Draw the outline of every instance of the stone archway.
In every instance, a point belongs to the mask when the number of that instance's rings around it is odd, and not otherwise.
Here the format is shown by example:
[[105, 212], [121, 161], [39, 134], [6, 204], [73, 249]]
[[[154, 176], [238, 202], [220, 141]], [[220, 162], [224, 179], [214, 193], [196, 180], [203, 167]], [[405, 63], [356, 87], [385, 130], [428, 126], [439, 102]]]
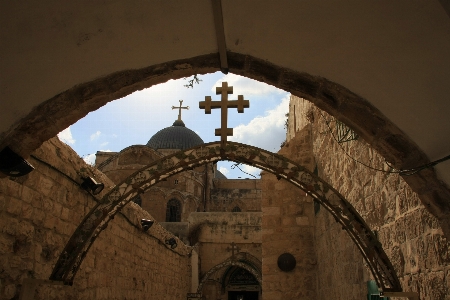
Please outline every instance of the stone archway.
[[152, 163], [133, 174], [103, 197], [101, 201], [87, 214], [66, 245], [57, 262], [50, 277], [51, 280], [63, 281], [67, 284], [72, 284], [78, 270], [90, 247], [115, 214], [136, 196], [160, 181], [187, 169], [201, 165], [221, 160], [228, 160], [248, 164], [267, 171], [275, 175], [280, 179], [283, 178], [310, 195], [332, 214], [336, 221], [340, 223], [360, 250], [372, 273], [379, 287], [384, 291], [402, 291], [401, 286], [391, 262], [373, 233], [351, 204], [330, 185], [302, 166], [282, 156], [262, 149], [239, 143], [229, 142], [222, 148], [220, 142], [213, 142], [175, 153]]
[[252, 274], [258, 282], [261, 287], [262, 285], [262, 274], [250, 266], [250, 265], [240, 261], [229, 258], [223, 262], [211, 268], [202, 278], [199, 283], [198, 290], [197, 288], [197, 293], [202, 293], [204, 283], [209, 279], [211, 275], [223, 268], [227, 267], [232, 266], [238, 267], [246, 270]]
[[[281, 67], [256, 57], [227, 51], [230, 72], [270, 84], [289, 92], [296, 96], [306, 98], [320, 108], [351, 127], [362, 138], [391, 164], [398, 169], [407, 169], [428, 163], [428, 159], [412, 140], [366, 100], [344, 87], [321, 77], [295, 71], [285, 67]], [[4, 137], [0, 142], [0, 150], [6, 146], [26, 157], [44, 142], [86, 115], [111, 101], [125, 96], [135, 91], [157, 84], [165, 82], [169, 79], [176, 79], [197, 74], [203, 74], [219, 71], [220, 62], [217, 54], [213, 53], [200, 56], [172, 61], [135, 70], [123, 70], [89, 82], [80, 84], [53, 97], [37, 107], [9, 131], [4, 133]], [[426, 209], [438, 219], [446, 237], [450, 239], [450, 190], [437, 177], [434, 169], [429, 168], [410, 176], [402, 177], [419, 196]]]

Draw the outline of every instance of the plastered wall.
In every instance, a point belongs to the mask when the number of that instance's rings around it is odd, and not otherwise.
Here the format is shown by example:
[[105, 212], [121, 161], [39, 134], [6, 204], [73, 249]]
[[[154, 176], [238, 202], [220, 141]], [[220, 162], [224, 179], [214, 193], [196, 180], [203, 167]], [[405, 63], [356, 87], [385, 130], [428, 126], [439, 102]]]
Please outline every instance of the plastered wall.
[[[32, 158], [28, 159], [36, 169], [28, 175], [13, 180], [9, 178], [0, 178], [0, 299], [18, 299], [24, 278], [48, 279], [60, 253], [71, 235], [84, 216], [95, 204], [94, 198], [60, 172], [80, 183], [80, 174], [90, 175], [100, 182], [105, 183], [105, 188], [98, 198], [108, 191], [112, 184], [105, 176], [86, 165], [70, 148], [53, 137], [32, 154], [41, 160], [51, 164], [54, 168]], [[38, 287], [35, 293], [35, 299], [183, 299], [191, 286], [189, 248], [179, 241], [177, 249], [171, 250], [166, 247], [164, 239], [173, 236], [156, 223], [145, 234], [140, 227], [140, 219], [145, 218], [152, 219], [152, 216], [134, 204], [128, 204], [109, 224], [96, 240], [85, 259], [75, 279], [73, 286], [55, 286], [43, 285]]]

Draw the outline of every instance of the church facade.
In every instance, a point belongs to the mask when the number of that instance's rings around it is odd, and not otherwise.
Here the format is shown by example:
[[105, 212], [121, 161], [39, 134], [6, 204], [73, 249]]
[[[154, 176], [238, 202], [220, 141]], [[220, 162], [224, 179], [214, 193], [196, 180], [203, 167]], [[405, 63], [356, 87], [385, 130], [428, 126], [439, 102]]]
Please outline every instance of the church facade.
[[[241, 295], [248, 299], [261, 299], [261, 185], [259, 179], [228, 179], [218, 170], [216, 163], [210, 163], [177, 174], [157, 184], [132, 200], [151, 214], [158, 223], [186, 244], [195, 247], [199, 265], [199, 274], [192, 274], [202, 280], [200, 293], [207, 299], [239, 299]], [[110, 152], [97, 152], [95, 166], [117, 185], [138, 170], [165, 156], [203, 144], [203, 140], [194, 132], [185, 126], [181, 118], [181, 101], [180, 99], [179, 115], [177, 120], [170, 126], [160, 130], [152, 136], [146, 145], [136, 145], [128, 147], [118, 153]], [[244, 264], [245, 268], [228, 264], [231, 261]], [[209, 272], [208, 277], [202, 278]]]

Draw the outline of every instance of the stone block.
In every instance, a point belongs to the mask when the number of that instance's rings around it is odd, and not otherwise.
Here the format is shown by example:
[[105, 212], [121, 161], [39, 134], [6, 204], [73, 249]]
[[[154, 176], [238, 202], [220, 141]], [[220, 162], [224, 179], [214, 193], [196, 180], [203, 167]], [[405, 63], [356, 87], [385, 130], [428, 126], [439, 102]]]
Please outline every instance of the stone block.
[[45, 212], [38, 208], [34, 208], [33, 211], [33, 217], [32, 221], [34, 224], [39, 226], [42, 225], [45, 217]]
[[5, 254], [14, 252], [13, 251], [13, 247], [14, 239], [13, 237], [1, 235], [0, 238], [0, 249], [1, 253]]
[[54, 217], [50, 215], [46, 215], [46, 217], [44, 221], [43, 225], [45, 228], [52, 229], [56, 228], [57, 224], [57, 218]]
[[70, 210], [68, 208], [62, 207], [61, 214], [61, 219], [67, 221], [69, 220]]
[[22, 201], [16, 198], [12, 197], [8, 197], [7, 199], [6, 197], [6, 203], [7, 207], [6, 211], [11, 214], [14, 215], [18, 216], [21, 214], [22, 210]]
[[264, 207], [262, 208], [263, 216], [280, 215], [280, 207]]
[[16, 285], [12, 284], [9, 284], [4, 287], [4, 289], [3, 294], [6, 300], [7, 299], [11, 299], [15, 296], [17, 288]]
[[30, 240], [33, 238], [35, 230], [34, 226], [28, 222], [24, 221], [23, 221], [19, 223], [18, 229], [16, 235], [18, 237], [22, 239], [25, 239]]
[[53, 210], [54, 204], [55, 204], [53, 200], [52, 199], [48, 197], [44, 197], [42, 200], [42, 206], [44, 210], [44, 211], [48, 212], [52, 212]]
[[309, 218], [305, 216], [300, 216], [302, 217], [298, 217], [294, 220], [296, 220], [296, 224], [300, 226], [308, 226], [310, 225]]
[[31, 219], [33, 217], [33, 213], [34, 209], [30, 204], [24, 203], [22, 205], [22, 212], [21, 214], [24, 219]]
[[52, 179], [48, 177], [45, 176], [41, 176], [39, 181], [39, 185], [40, 185], [38, 190], [42, 193], [43, 196], [48, 197], [50, 194], [54, 185], [54, 183]]
[[53, 208], [53, 214], [54, 216], [59, 218], [61, 215], [62, 205], [60, 203], [54, 202], [52, 203], [54, 203]]
[[31, 203], [33, 200], [35, 192], [27, 186], [25, 185], [23, 185], [22, 188], [22, 195], [21, 199], [25, 202], [27, 203]]

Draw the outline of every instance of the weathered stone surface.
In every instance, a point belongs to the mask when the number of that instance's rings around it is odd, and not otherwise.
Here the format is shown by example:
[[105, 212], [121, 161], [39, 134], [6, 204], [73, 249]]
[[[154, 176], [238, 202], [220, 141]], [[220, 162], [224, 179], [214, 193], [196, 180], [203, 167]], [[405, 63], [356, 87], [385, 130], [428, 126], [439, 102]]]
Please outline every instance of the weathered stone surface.
[[[332, 117], [312, 106], [309, 102], [293, 97], [289, 119], [290, 124], [297, 117], [296, 124], [310, 124], [312, 134], [313, 154], [316, 162], [319, 175], [339, 190], [350, 202], [373, 230], [377, 232], [378, 237], [396, 270], [405, 291], [420, 291], [420, 299], [448, 299], [449, 280], [448, 271], [450, 266], [449, 257], [449, 243], [443, 233], [442, 223], [426, 209], [419, 197], [398, 174], [386, 173], [375, 171], [349, 158], [349, 156], [365, 164], [378, 169], [391, 170], [384, 163], [384, 158], [362, 140], [353, 141], [338, 144], [330, 132], [329, 125], [334, 135], [336, 123]], [[319, 299], [325, 299], [326, 295], [333, 294], [338, 298], [351, 299], [363, 299], [367, 292], [365, 283], [370, 277], [360, 254], [338, 224], [321, 208], [315, 219], [315, 236], [318, 265], [318, 286], [325, 287], [318, 290]], [[396, 135], [395, 142], [391, 140], [392, 149], [385, 149], [390, 155], [399, 156], [406, 163], [410, 158], [401, 155], [410, 148], [403, 139]], [[299, 133], [300, 128], [289, 125], [288, 137], [293, 137]], [[312, 123], [300, 118], [306, 118], [298, 108], [309, 111], [314, 116], [308, 118]], [[361, 270], [355, 278], [345, 270]], [[405, 177], [410, 185], [413, 180], [422, 180], [420, 175], [413, 178]], [[297, 146], [298, 142], [288, 140], [287, 147]], [[355, 282], [354, 294], [349, 284], [349, 278]], [[415, 159], [419, 159], [421, 155], [411, 154]], [[430, 189], [424, 186], [423, 194]], [[328, 269], [331, 264], [334, 269]], [[295, 104], [295, 113], [292, 109]]]
[[[36, 290], [35, 299], [141, 299], [149, 297], [157, 299], [183, 299], [190, 288], [189, 248], [179, 241], [178, 246], [175, 250], [168, 249], [164, 243], [165, 238], [172, 235], [156, 223], [146, 234], [140, 228], [139, 220], [143, 218], [152, 219], [150, 215], [134, 204], [128, 204], [109, 224], [90, 249], [75, 279], [74, 285], [61, 287], [42, 285]], [[48, 279], [54, 265], [70, 236], [86, 213], [95, 205], [94, 198], [67, 178], [39, 161], [33, 161], [35, 170], [23, 178], [16, 179], [4, 178], [0, 179], [0, 198], [5, 202], [0, 211], [0, 251], [2, 255], [0, 261], [1, 299], [17, 299], [24, 278]], [[79, 173], [84, 172], [104, 183], [107, 191], [113, 184], [99, 172], [89, 168], [71, 149], [54, 138], [42, 145], [34, 154], [38, 158], [49, 163], [76, 181], [80, 180]]]
[[229, 212], [238, 207], [241, 212], [254, 211], [261, 211], [261, 195], [260, 180], [256, 179], [228, 179], [224, 180], [218, 179], [213, 179], [213, 187], [211, 191], [211, 200], [209, 206], [210, 211], [225, 211]]
[[[262, 226], [263, 230], [262, 243], [263, 265], [263, 300], [288, 299], [318, 299], [316, 284], [317, 277], [316, 258], [314, 244], [313, 224], [309, 221], [313, 218], [313, 204], [307, 198], [304, 192], [284, 180], [278, 180], [274, 175], [263, 173], [261, 183], [263, 192], [262, 205]], [[312, 154], [309, 129], [305, 129], [301, 134], [297, 135], [295, 147], [283, 149], [280, 153], [297, 162]], [[291, 253], [297, 261], [295, 269], [289, 272], [284, 272], [279, 269], [277, 263], [278, 257], [284, 253]], [[304, 165], [311, 169], [313, 164]]]

